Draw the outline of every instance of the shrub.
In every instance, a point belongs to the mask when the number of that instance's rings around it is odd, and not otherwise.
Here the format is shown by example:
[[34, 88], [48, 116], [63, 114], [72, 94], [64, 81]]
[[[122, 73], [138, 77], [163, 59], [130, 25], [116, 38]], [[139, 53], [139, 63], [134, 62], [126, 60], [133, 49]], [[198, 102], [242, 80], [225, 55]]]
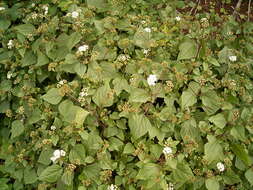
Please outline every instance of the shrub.
[[176, 10], [185, 6], [184, 1], [146, 0], [88, 0], [84, 1], [68, 0], [39, 1], [14, 1], [2, 3], [0, 13], [0, 32], [2, 45], [0, 49], [0, 114], [0, 190], [40, 189], [79, 190], [133, 189], [165, 190], [170, 189], [189, 190], [206, 189], [210, 190], [229, 189], [251, 189], [253, 184], [252, 155], [253, 113], [252, 100], [253, 96], [252, 43], [252, 22], [239, 23], [229, 16], [220, 16], [214, 13], [200, 13], [195, 16], [189, 16], [186, 11], [182, 14]]

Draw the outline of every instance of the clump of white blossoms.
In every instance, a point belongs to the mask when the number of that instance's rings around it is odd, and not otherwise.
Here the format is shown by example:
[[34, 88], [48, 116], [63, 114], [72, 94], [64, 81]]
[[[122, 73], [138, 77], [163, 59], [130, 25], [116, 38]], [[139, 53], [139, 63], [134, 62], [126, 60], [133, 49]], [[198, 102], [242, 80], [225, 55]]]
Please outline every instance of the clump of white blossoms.
[[147, 81], [150, 86], [154, 86], [156, 84], [157, 80], [158, 80], [156, 75], [152, 74], [148, 76]]
[[148, 54], [150, 51], [150, 49], [144, 49], [143, 52], [145, 55], [149, 55]]
[[129, 55], [121, 54], [120, 54], [117, 59], [119, 59], [117, 60], [123, 62], [129, 60], [130, 58], [130, 56]]
[[54, 162], [61, 157], [63, 157], [67, 154], [66, 153], [64, 150], [60, 150], [58, 149], [54, 151], [53, 156], [49, 159]]
[[77, 11], [73, 11], [71, 14], [71, 17], [75, 19], [78, 18], [79, 14]]
[[170, 182], [167, 189], [170, 190], [174, 190], [174, 185], [171, 183]]
[[88, 91], [89, 89], [87, 88], [83, 88], [79, 94], [78, 100], [80, 103], [85, 102], [85, 97], [88, 96]]
[[48, 6], [44, 5], [42, 8], [44, 9], [44, 14], [47, 15], [48, 13]]
[[176, 21], [180, 21], [181, 19], [181, 17], [180, 16], [176, 16], [175, 19]]
[[87, 45], [83, 45], [78, 47], [78, 51], [76, 52], [81, 53], [87, 51], [89, 48], [89, 46]]
[[58, 88], [62, 87], [63, 85], [67, 83], [67, 80], [62, 80], [58, 82], [57, 87]]
[[109, 185], [107, 189], [110, 190], [118, 190], [118, 187], [116, 185], [112, 184], [110, 186]]
[[12, 75], [12, 72], [10, 71], [8, 71], [7, 75], [7, 79], [11, 79]]
[[0, 11], [6, 10], [5, 9], [5, 7], [0, 7]]
[[237, 57], [235, 56], [229, 56], [229, 60], [233, 62], [237, 61]]
[[163, 150], [163, 152], [165, 155], [169, 155], [173, 153], [171, 152], [173, 152], [171, 147], [167, 146], [165, 146]]
[[12, 49], [14, 46], [13, 40], [9, 40], [7, 44], [8, 49]]
[[143, 29], [145, 30], [144, 31], [148, 33], [151, 33], [151, 29], [147, 27]]
[[53, 125], [49, 128], [53, 131], [56, 130], [56, 126]]
[[216, 166], [217, 166], [217, 169], [221, 172], [223, 172], [225, 169], [225, 167], [223, 163], [219, 162], [218, 162]]

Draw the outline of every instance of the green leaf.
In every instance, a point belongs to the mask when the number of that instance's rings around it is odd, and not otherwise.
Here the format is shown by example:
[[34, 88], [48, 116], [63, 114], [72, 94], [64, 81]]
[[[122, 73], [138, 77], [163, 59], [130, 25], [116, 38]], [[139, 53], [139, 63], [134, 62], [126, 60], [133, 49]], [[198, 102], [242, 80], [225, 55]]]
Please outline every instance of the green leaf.
[[237, 140], [245, 141], [246, 140], [245, 133], [245, 128], [243, 126], [239, 125], [240, 126], [235, 126], [231, 129], [230, 134]]
[[84, 122], [84, 121], [88, 115], [89, 113], [89, 112], [80, 107], [76, 106], [74, 106], [75, 108], [75, 117], [74, 121], [77, 125], [78, 126], [82, 126]]
[[203, 108], [205, 112], [209, 115], [211, 115], [217, 112], [221, 107], [220, 100], [215, 91], [210, 90], [206, 91], [203, 90], [202, 93], [201, 99], [203, 104], [202, 108]]
[[250, 166], [252, 163], [250, 158], [248, 154], [245, 150], [242, 145], [234, 143], [233, 143], [229, 146], [231, 146], [231, 149], [237, 157], [243, 161], [245, 165], [246, 164], [248, 166]]
[[209, 118], [209, 121], [213, 123], [218, 127], [222, 129], [223, 128], [225, 127], [227, 122], [226, 123], [226, 119], [225, 119], [223, 114], [221, 113], [218, 114]]
[[122, 78], [115, 78], [113, 81], [114, 89], [116, 93], [117, 97], [121, 92], [123, 90], [124, 90], [128, 92], [130, 91], [130, 87], [126, 79]]
[[93, 7], [99, 9], [103, 9], [107, 7], [107, 5], [106, 0], [87, 0], [87, 4], [89, 8], [90, 6], [92, 8]]
[[189, 143], [193, 141], [197, 143], [200, 143], [201, 141], [200, 132], [199, 128], [198, 128], [195, 120], [194, 119], [190, 119], [190, 120], [185, 121], [182, 125], [180, 132], [181, 135], [183, 140], [185, 143]]
[[151, 47], [152, 47], [155, 42], [156, 41], [151, 38], [152, 36], [152, 34], [147, 32], [145, 32], [143, 28], [139, 28], [135, 34], [133, 40], [135, 45], [145, 49], [147, 49]]
[[132, 154], [133, 153], [135, 149], [133, 145], [131, 143], [127, 143], [124, 148], [123, 153], [124, 154]]
[[219, 190], [220, 188], [220, 187], [219, 183], [215, 177], [211, 177], [213, 178], [209, 178], [205, 180], [205, 184], [207, 189], [210, 190]]
[[4, 30], [3, 31], [7, 29], [8, 29], [11, 24], [11, 21], [7, 19], [0, 18], [0, 30]]
[[35, 54], [31, 51], [29, 50], [30, 51], [26, 51], [26, 52], [23, 59], [21, 60], [22, 66], [23, 67], [32, 65], [36, 64], [37, 60], [37, 58]]
[[193, 174], [191, 169], [188, 165], [188, 164], [181, 162], [182, 163], [178, 163], [177, 166], [176, 170], [174, 170], [172, 174], [173, 178], [176, 182], [184, 183], [189, 180], [193, 177]]
[[59, 103], [62, 99], [63, 98], [60, 94], [60, 93], [59, 89], [55, 88], [51, 88], [46, 94], [41, 97], [43, 99], [51, 104], [55, 105]]
[[24, 183], [27, 184], [32, 184], [36, 182], [37, 180], [37, 175], [35, 171], [36, 170], [29, 167], [26, 167], [24, 171]]
[[15, 29], [20, 33], [26, 36], [26, 35], [33, 34], [35, 30], [35, 27], [31, 24], [21, 24], [23, 25], [16, 26]]
[[211, 163], [211, 162], [216, 161], [223, 160], [224, 156], [223, 151], [223, 149], [219, 142], [214, 136], [208, 135], [207, 137], [208, 141], [209, 142], [205, 144], [204, 149], [204, 153], [205, 153], [204, 157], [207, 161]]
[[150, 98], [149, 94], [143, 89], [136, 88], [132, 88], [130, 92], [130, 94], [129, 101], [132, 102], [138, 102], [143, 103], [147, 102]]
[[82, 36], [79, 32], [75, 32], [73, 33], [68, 37], [66, 45], [70, 51], [77, 43], [79, 43], [82, 38]]
[[220, 65], [218, 61], [214, 58], [213, 57], [209, 57], [208, 56], [207, 61], [215, 66], [218, 66], [219, 68]]
[[251, 167], [250, 169], [249, 169], [245, 172], [245, 176], [247, 180], [248, 180], [252, 187], [253, 185], [253, 171]]
[[41, 153], [40, 154], [38, 161], [40, 163], [44, 165], [49, 165], [51, 162], [50, 158], [53, 156], [53, 150], [51, 149], [43, 149]]
[[74, 175], [73, 171], [66, 170], [63, 174], [61, 178], [61, 180], [65, 185], [69, 186], [73, 183]]
[[50, 166], [43, 170], [39, 177], [39, 181], [40, 180], [44, 182], [53, 183], [57, 181], [61, 175], [63, 170], [61, 166], [57, 165], [53, 165], [51, 166]]
[[47, 56], [40, 52], [38, 52], [38, 57], [36, 66], [41, 66], [45, 65], [49, 63], [49, 60]]
[[92, 99], [95, 103], [97, 106], [102, 107], [108, 107], [112, 105], [113, 103], [114, 98], [112, 89], [110, 87], [108, 81], [106, 84], [101, 87], [97, 89], [97, 90], [92, 98]]
[[24, 127], [23, 123], [19, 120], [16, 120], [12, 122], [11, 135], [11, 139], [12, 139], [21, 135], [24, 131]]
[[148, 164], [144, 164], [144, 165], [139, 171], [136, 177], [136, 179], [146, 180], [150, 179], [154, 179], [159, 176], [161, 170], [159, 166], [159, 165], [152, 163], [146, 163]]
[[86, 154], [85, 148], [82, 144], [78, 144], [76, 145], [72, 148], [70, 152], [69, 157], [70, 162], [74, 164], [77, 163], [85, 164], [85, 160]]
[[80, 63], [76, 63], [74, 66], [74, 71], [81, 77], [83, 77], [86, 72], [87, 68], [88, 67], [84, 64]]
[[142, 114], [141, 114], [133, 113], [135, 114], [131, 114], [129, 120], [129, 125], [130, 131], [133, 136], [133, 138], [137, 139], [138, 138], [146, 134], [151, 127], [152, 129], [152, 126], [148, 118]]
[[197, 54], [198, 49], [197, 45], [195, 41], [190, 39], [188, 39], [186, 40], [180, 44], [179, 48], [179, 52], [177, 60], [179, 60], [195, 58]]
[[190, 106], [193, 106], [197, 101], [196, 95], [190, 90], [187, 90], [183, 92], [181, 98], [181, 103], [182, 101], [181, 105], [182, 109], [186, 108]]

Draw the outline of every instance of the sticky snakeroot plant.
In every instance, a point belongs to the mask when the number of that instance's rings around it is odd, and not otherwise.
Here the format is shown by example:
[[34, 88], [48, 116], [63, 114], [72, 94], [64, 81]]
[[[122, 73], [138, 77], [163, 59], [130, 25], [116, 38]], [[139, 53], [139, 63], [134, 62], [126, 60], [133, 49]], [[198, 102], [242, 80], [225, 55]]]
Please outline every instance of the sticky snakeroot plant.
[[252, 161], [253, 157], [253, 107], [253, 85], [252, 22], [239, 22], [225, 15], [218, 15], [214, 11], [204, 12], [205, 8], [201, 9], [202, 1], [196, 6], [188, 1], [166, 0], [43, 0], [29, 1], [14, 0], [0, 2], [0, 166], [0, 189], [7, 190], [47, 190], [105, 190], [109, 189], [136, 190], [215, 190], [228, 189], [251, 190], [253, 183]]

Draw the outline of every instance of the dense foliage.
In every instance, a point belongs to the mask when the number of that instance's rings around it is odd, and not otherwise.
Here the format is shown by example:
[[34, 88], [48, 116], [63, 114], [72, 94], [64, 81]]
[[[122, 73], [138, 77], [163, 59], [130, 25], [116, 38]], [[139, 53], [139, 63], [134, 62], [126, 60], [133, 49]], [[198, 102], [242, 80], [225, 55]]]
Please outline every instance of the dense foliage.
[[172, 0], [50, 0], [36, 1], [7, 1], [1, 4], [0, 11], [0, 116], [0, 190], [30, 190], [34, 189], [83, 190], [173, 190], [209, 190], [234, 189], [247, 190], [252, 189], [253, 181], [252, 163], [253, 159], [253, 47], [252, 22], [237, 23], [231, 16], [218, 15], [214, 12], [197, 14], [193, 16], [176, 11], [186, 7], [184, 1]]

